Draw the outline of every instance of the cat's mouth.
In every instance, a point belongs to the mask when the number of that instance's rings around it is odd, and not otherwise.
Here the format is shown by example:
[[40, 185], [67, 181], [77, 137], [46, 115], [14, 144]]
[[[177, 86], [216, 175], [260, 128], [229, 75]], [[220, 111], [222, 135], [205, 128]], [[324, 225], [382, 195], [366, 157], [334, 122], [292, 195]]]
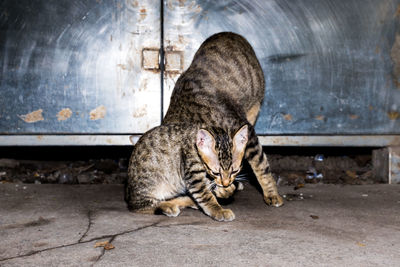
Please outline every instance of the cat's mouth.
[[229, 187], [232, 183], [229, 183], [229, 184], [225, 186], [221, 184], [216, 183], [216, 186], [223, 188], [225, 188]]

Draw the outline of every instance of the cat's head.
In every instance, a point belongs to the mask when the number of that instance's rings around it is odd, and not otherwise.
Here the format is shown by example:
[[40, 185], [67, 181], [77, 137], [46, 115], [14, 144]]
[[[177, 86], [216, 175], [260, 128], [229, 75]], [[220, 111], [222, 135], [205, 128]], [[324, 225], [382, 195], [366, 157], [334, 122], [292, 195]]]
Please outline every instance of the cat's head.
[[241, 170], [243, 156], [245, 151], [248, 139], [248, 126], [244, 125], [231, 137], [223, 130], [219, 128], [214, 128], [209, 131], [201, 128], [197, 133], [196, 143], [197, 149], [202, 160], [209, 175], [214, 178], [217, 185], [227, 187], [233, 182], [236, 176]]

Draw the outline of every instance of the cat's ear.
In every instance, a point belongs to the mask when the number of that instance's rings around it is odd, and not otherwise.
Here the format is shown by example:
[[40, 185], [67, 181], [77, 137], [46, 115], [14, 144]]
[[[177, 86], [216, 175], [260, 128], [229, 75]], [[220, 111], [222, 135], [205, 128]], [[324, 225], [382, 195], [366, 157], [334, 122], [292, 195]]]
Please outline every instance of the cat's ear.
[[233, 138], [233, 150], [232, 159], [233, 167], [235, 168], [239, 168], [247, 145], [249, 132], [248, 134], [248, 126], [244, 125], [236, 132]]
[[204, 129], [200, 129], [197, 133], [196, 141], [196, 145], [199, 153], [202, 159], [207, 166], [213, 170], [218, 170], [219, 168], [219, 163], [217, 154], [215, 148], [215, 140], [213, 136], [206, 130]]

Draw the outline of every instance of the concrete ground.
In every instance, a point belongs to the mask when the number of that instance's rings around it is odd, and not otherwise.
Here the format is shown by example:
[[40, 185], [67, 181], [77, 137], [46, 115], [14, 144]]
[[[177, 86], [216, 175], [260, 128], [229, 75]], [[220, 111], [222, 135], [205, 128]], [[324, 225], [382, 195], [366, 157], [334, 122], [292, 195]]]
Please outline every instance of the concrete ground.
[[[267, 207], [263, 202], [262, 197], [251, 185], [245, 185], [245, 190], [236, 194], [233, 203], [226, 205], [236, 213], [236, 220], [228, 223], [214, 221], [197, 210], [186, 209], [176, 219], [160, 215], [141, 215], [128, 212], [123, 199], [123, 187], [119, 185], [58, 185], [2, 184], [0, 188], [0, 266], [190, 266], [400, 266], [400, 186], [380, 185], [359, 186], [309, 185], [296, 191], [291, 187], [280, 188], [281, 193], [287, 195], [285, 205], [280, 208]], [[102, 247], [94, 247], [102, 241], [109, 241], [111, 249], [106, 250]]]

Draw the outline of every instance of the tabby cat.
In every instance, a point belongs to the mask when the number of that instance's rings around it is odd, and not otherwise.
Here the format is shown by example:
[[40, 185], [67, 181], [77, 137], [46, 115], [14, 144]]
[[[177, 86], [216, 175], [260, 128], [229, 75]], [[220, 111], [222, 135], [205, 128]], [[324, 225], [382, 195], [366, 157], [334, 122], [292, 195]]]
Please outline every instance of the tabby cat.
[[[233, 182], [236, 175], [240, 172], [242, 160], [248, 138], [248, 126], [244, 125], [232, 135], [219, 128], [213, 128], [207, 129], [187, 124], [168, 124], [154, 128], [143, 135], [135, 146], [130, 162], [129, 175], [129, 181], [127, 185], [126, 196], [129, 208], [136, 211], [153, 213], [159, 211], [169, 216], [177, 216], [180, 212], [180, 208], [189, 207], [197, 208], [197, 204], [209, 216], [220, 221], [229, 221], [235, 219], [232, 210], [222, 208], [218, 203], [216, 197], [223, 198], [229, 197], [237, 187]], [[213, 179], [206, 177], [208, 172]]]
[[[178, 215], [180, 208], [199, 205], [206, 214], [215, 219], [228, 221], [234, 219], [233, 211], [222, 209], [209, 187], [213, 182], [219, 186], [214, 188], [214, 194], [228, 196], [234, 192], [234, 179], [241, 166], [242, 156], [249, 162], [263, 191], [265, 203], [279, 207], [284, 203], [278, 193], [275, 181], [270, 173], [268, 161], [254, 130], [254, 125], [263, 100], [265, 87], [262, 69], [250, 44], [241, 36], [233, 33], [225, 32], [211, 36], [204, 42], [196, 53], [190, 67], [179, 77], [172, 94], [169, 108], [161, 126], [144, 135], [135, 146], [130, 163], [128, 183], [126, 189], [126, 199], [131, 210], [152, 211], [158, 209], [168, 215]], [[165, 193], [159, 195], [148, 192], [155, 188]], [[208, 153], [202, 152], [201, 143], [206, 145]], [[238, 153], [238, 146], [244, 145], [243, 149]], [[161, 187], [160, 180], [165, 180]], [[176, 146], [172, 151], [170, 146]]]

